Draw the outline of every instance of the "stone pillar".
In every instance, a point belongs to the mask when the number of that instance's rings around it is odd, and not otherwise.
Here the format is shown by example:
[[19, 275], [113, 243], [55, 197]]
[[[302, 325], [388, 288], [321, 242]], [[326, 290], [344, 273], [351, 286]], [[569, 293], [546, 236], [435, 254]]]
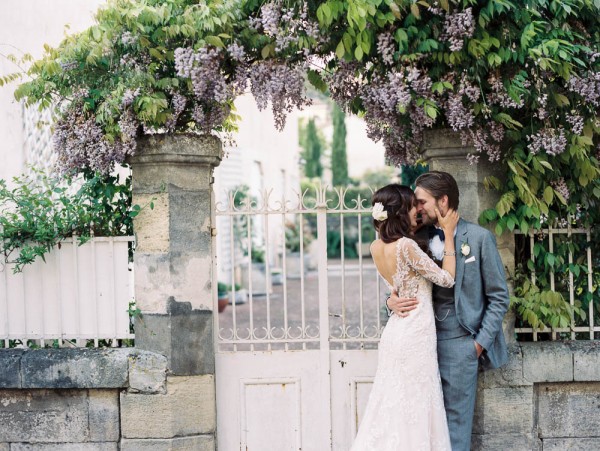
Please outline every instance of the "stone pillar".
[[122, 394], [122, 449], [133, 450], [178, 446], [187, 449], [215, 450], [216, 409], [214, 371], [212, 274], [214, 257], [212, 244], [213, 170], [222, 158], [221, 142], [214, 136], [183, 135], [154, 135], [143, 138], [138, 144], [138, 154], [131, 159], [133, 179], [133, 203], [144, 207], [134, 221], [136, 248], [134, 262], [136, 303], [141, 312], [135, 323], [136, 347], [162, 354], [167, 358], [168, 373], [165, 391], [159, 394], [141, 394], [130, 391]]

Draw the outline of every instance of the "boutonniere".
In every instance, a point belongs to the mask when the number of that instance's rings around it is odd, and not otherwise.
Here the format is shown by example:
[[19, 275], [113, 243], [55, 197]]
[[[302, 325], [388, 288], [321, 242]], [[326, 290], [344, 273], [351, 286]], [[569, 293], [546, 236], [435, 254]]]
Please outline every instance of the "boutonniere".
[[461, 245], [461, 251], [462, 255], [466, 257], [467, 256], [470, 254], [471, 250], [469, 243], [468, 245], [468, 240], [467, 242], [463, 242]]

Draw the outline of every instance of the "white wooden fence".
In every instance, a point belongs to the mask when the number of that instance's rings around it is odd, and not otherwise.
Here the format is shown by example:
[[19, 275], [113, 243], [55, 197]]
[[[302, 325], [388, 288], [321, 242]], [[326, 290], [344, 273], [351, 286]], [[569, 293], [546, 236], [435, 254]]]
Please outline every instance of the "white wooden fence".
[[26, 346], [33, 344], [41, 346], [58, 344], [59, 346], [70, 345], [86, 346], [91, 339], [97, 347], [100, 340], [109, 340], [112, 346], [117, 346], [117, 340], [134, 338], [130, 328], [129, 304], [132, 300], [132, 274], [128, 262], [128, 246], [134, 237], [97, 237], [79, 247], [76, 237], [63, 243], [45, 256], [46, 263], [40, 259], [29, 265], [25, 265], [22, 272], [13, 274], [13, 264], [0, 265], [0, 343], [5, 347], [17, 345]]

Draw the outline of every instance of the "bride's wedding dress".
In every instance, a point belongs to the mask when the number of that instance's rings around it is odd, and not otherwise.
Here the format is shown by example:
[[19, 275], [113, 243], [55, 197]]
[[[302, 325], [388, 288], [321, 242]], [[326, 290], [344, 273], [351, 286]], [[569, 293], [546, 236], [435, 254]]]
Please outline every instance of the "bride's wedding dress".
[[410, 238], [401, 238], [396, 243], [396, 273], [393, 277], [393, 287], [386, 281], [390, 289], [395, 288], [402, 297], [418, 297], [418, 306], [407, 317], [391, 316], [381, 336], [378, 353], [378, 367], [367, 406], [351, 451], [421, 451], [425, 450], [438, 451], [451, 450], [437, 359], [436, 331], [432, 302], [432, 283], [445, 287], [453, 287], [454, 281], [450, 274], [440, 268]]

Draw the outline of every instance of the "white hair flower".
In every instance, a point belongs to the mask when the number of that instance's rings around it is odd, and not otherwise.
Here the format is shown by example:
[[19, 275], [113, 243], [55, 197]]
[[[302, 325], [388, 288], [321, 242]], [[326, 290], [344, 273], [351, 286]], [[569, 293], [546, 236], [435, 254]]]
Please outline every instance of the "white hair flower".
[[388, 214], [383, 205], [381, 202], [376, 202], [373, 207], [372, 214], [372, 216], [375, 220], [380, 221], [384, 221], [388, 218]]

